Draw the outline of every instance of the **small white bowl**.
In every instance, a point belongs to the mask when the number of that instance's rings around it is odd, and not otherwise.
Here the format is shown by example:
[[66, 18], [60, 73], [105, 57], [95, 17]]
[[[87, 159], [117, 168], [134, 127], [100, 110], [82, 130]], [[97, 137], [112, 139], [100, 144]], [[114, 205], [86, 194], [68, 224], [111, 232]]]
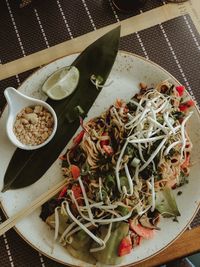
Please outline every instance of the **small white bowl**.
[[[5, 89], [4, 94], [6, 99], [8, 103], [9, 111], [6, 127], [8, 137], [13, 144], [18, 147], [25, 150], [32, 150], [40, 148], [44, 146], [48, 143], [49, 143], [55, 134], [57, 129], [57, 117], [55, 112], [51, 106], [44, 101], [29, 97], [16, 90], [16, 89], [12, 87], [9, 87]], [[42, 143], [38, 145], [27, 145], [20, 142], [17, 138], [13, 130], [14, 123], [16, 119], [17, 114], [23, 109], [26, 107], [33, 106], [37, 106], [35, 105], [40, 105], [47, 109], [52, 115], [54, 120], [54, 127], [52, 132], [50, 136]]]

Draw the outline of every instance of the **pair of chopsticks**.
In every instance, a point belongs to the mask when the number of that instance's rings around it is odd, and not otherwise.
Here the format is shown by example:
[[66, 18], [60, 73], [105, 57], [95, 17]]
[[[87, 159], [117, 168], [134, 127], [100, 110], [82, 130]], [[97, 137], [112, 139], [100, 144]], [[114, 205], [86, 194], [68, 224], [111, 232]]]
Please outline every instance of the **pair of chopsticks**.
[[60, 191], [67, 182], [66, 183], [66, 179], [56, 185], [40, 196], [29, 205], [17, 213], [13, 216], [12, 216], [0, 225], [0, 236], [7, 232], [7, 231], [13, 227], [22, 219], [30, 214], [35, 210], [46, 202]]

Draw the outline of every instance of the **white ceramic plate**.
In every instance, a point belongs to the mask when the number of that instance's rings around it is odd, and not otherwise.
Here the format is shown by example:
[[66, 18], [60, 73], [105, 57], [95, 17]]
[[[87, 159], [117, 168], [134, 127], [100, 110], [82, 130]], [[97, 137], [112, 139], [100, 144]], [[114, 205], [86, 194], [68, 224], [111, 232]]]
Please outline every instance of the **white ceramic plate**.
[[[113, 81], [112, 85], [103, 89], [94, 104], [89, 113], [89, 117], [93, 117], [99, 114], [104, 110], [118, 98], [129, 99], [137, 92], [138, 85], [141, 81], [153, 86], [163, 80], [170, 78], [175, 84], [179, 83], [169, 73], [157, 65], [142, 58], [132, 54], [120, 52], [118, 55], [111, 73], [109, 79]], [[122, 266], [142, 261], [154, 255], [159, 252], [174, 241], [185, 229], [193, 217], [196, 211], [200, 201], [200, 185], [198, 164], [194, 164], [191, 170], [190, 183], [180, 189], [184, 193], [176, 198], [181, 215], [178, 223], [174, 222], [170, 219], [162, 219], [160, 225], [161, 229], [152, 240], [144, 240], [140, 247], [135, 248], [123, 261]], [[16, 225], [17, 232], [31, 245], [36, 249], [55, 260], [65, 264], [77, 266], [89, 266], [89, 264], [80, 261], [70, 256], [64, 248], [57, 244], [52, 254], [51, 249], [53, 233], [48, 227], [39, 217], [40, 208]], [[5, 212], [9, 217], [15, 214], [48, 189], [62, 179], [59, 160], [57, 160], [40, 180], [34, 184], [26, 188], [6, 192], [1, 195], [1, 203]], [[45, 97], [41, 92], [41, 86], [48, 77], [59, 68], [69, 65], [73, 62], [77, 55], [72, 55], [60, 59], [44, 67], [37, 71], [31, 76], [20, 86], [19, 90], [28, 95], [38, 98], [45, 99]], [[9, 141], [6, 135], [6, 121], [8, 110], [6, 106], [0, 121], [0, 185], [2, 189], [4, 174], [15, 148]], [[196, 162], [200, 160], [200, 118], [198, 110], [194, 107], [194, 113], [190, 121], [188, 128], [192, 142], [195, 144], [193, 149], [192, 160]]]

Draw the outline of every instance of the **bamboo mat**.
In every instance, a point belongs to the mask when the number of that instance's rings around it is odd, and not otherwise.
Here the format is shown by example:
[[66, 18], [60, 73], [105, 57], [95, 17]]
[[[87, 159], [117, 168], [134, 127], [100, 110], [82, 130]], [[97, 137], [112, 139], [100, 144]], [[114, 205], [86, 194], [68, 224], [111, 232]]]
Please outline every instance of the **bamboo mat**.
[[19, 1], [11, 0], [0, 1], [0, 5], [1, 37], [2, 35], [0, 54], [1, 63], [3, 64], [28, 55], [63, 42], [77, 37], [87, 33], [128, 18], [139, 14], [163, 5], [163, 1], [159, 0], [148, 0], [142, 10], [137, 9], [130, 14], [123, 14], [117, 11], [113, 5], [111, 0], [75, 0], [71, 1], [61, 0], [33, 0], [31, 4], [23, 8], [19, 8]]
[[[149, 10], [147, 8], [152, 1], [155, 1], [160, 4], [162, 0], [148, 0], [148, 6], [144, 7], [148, 10], [144, 13], [142, 9], [140, 14], [128, 18], [123, 20], [119, 21], [119, 17], [117, 11], [112, 9], [112, 12], [116, 13], [115, 19], [115, 23], [90, 32], [84, 34], [84, 35], [73, 38], [60, 43], [53, 46], [44, 48], [44, 49], [26, 56], [17, 59], [13, 61], [2, 64], [1, 65], [2, 61], [0, 57], [0, 80], [4, 79], [23, 72], [48, 63], [60, 57], [77, 52], [82, 50], [101, 35], [115, 27], [120, 24], [121, 26], [121, 36], [129, 35], [131, 33], [140, 31], [159, 24], [174, 18], [178, 17], [179, 15], [190, 14], [195, 25], [198, 31], [200, 32], [200, 0], [189, 0], [186, 2], [178, 4], [166, 4], [164, 0], [162, 1], [163, 5]], [[5, 32], [4, 27], [0, 27], [0, 34], [3, 36], [1, 33]], [[15, 45], [10, 51], [9, 55], [14, 52], [15, 55]], [[33, 38], [30, 42], [37, 43], [37, 38]], [[17, 49], [19, 49], [21, 39], [19, 39], [17, 46], [16, 44]], [[12, 22], [16, 24], [13, 16], [13, 18], [9, 12], [10, 18], [12, 18]], [[16, 1], [14, 0], [6, 0], [6, 3], [10, 3], [7, 1]], [[101, 1], [111, 1], [109, 0], [101, 0]], [[15, 42], [11, 40], [11, 44]], [[81, 17], [76, 18], [81, 20]], [[10, 35], [7, 32], [6, 36]], [[93, 0], [98, 2], [99, 0]], [[6, 23], [0, 23], [3, 25]], [[0, 10], [0, 16], [1, 14], [1, 9]], [[35, 4], [37, 0], [34, 1]], [[26, 24], [26, 21], [23, 22]], [[1, 8], [1, 2], [0, 5]]]

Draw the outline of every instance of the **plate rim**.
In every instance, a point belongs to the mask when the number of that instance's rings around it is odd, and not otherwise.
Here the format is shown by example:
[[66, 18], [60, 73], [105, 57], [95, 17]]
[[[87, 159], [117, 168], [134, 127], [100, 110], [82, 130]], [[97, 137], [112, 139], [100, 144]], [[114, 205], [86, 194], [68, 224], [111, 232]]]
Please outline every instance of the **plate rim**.
[[[131, 267], [135, 265], [143, 262], [152, 258], [156, 256], [160, 253], [162, 252], [176, 241], [186, 230], [193, 220], [197, 213], [200, 208], [200, 202], [199, 202], [193, 215], [185, 226], [179, 234], [172, 240], [162, 248], [151, 255], [143, 259], [135, 261], [135, 262], [129, 264], [121, 265], [121, 267]], [[76, 267], [76, 265], [71, 264], [55, 258], [56, 257], [51, 256], [35, 246], [28, 240], [26, 238], [15, 225], [12, 229], [14, 229], [17, 234], [29, 245], [35, 250], [39, 253], [40, 253], [46, 257], [58, 263], [65, 265], [65, 266]], [[123, 54], [138, 58], [156, 67], [161, 70], [175, 80], [177, 84], [181, 85], [181, 83], [169, 72], [164, 68], [155, 62], [144, 57], [128, 51], [123, 50], [119, 50], [117, 54]], [[57, 61], [73, 55], [78, 55], [82, 52], [75, 52], [58, 58], [49, 62], [49, 63], [45, 64], [34, 71], [16, 88], [17, 90], [31, 77], [38, 72], [43, 68]], [[10, 218], [7, 214], [0, 200], [0, 207], [6, 219]], [[197, 112], [199, 117], [200, 117], [200, 111], [196, 103], [195, 104], [194, 106]], [[0, 114], [0, 119], [7, 105], [6, 103]], [[186, 88], [186, 92], [190, 97], [190, 95]], [[90, 265], [93, 266], [97, 266], [95, 265]], [[29, 71], [32, 69], [28, 70]]]

